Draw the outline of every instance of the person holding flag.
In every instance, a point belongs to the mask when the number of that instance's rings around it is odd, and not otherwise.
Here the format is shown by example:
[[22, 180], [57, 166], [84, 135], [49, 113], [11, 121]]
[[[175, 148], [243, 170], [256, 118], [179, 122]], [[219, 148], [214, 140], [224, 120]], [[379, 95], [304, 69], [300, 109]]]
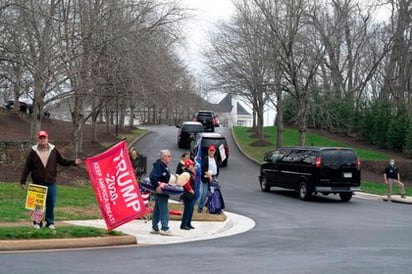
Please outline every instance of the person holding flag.
[[[31, 177], [34, 184], [45, 186], [47, 187], [46, 206], [45, 218], [46, 226], [50, 229], [55, 229], [54, 220], [54, 209], [56, 204], [57, 194], [57, 186], [56, 182], [57, 172], [57, 165], [66, 166], [78, 165], [82, 163], [81, 159], [70, 160], [65, 158], [54, 145], [48, 142], [48, 132], [41, 130], [37, 133], [38, 143], [32, 147], [27, 157], [20, 181], [21, 188], [25, 190], [26, 181], [29, 173], [31, 173]], [[41, 228], [43, 224], [42, 221], [33, 220], [33, 227], [37, 229]]]
[[[165, 149], [160, 151], [160, 158], [153, 164], [153, 168], [150, 174], [150, 180], [156, 191], [153, 195], [155, 203], [153, 211], [152, 224], [152, 234], [159, 234], [165, 236], [171, 236], [172, 234], [168, 225], [169, 221], [169, 212], [168, 203], [169, 195], [162, 193], [162, 189], [160, 185], [161, 182], [165, 183], [169, 182], [171, 175], [170, 170], [168, 166], [171, 162], [171, 155], [170, 151]], [[159, 220], [161, 224], [160, 232], [159, 229]]]

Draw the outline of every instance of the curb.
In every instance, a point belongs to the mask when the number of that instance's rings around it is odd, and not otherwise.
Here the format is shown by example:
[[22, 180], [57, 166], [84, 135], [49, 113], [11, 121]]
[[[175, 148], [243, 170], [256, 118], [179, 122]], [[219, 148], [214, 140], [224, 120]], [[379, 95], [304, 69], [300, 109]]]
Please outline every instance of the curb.
[[78, 238], [54, 239], [45, 239], [23, 240], [0, 240], [0, 251], [15, 251], [34, 250], [57, 249], [79, 248], [92, 247], [98, 247], [126, 245], [136, 245], [137, 241], [136, 237], [129, 235], [123, 236], [94, 237]]
[[[354, 193], [354, 197], [355, 197], [363, 199], [375, 200], [385, 202], [387, 202], [387, 196], [385, 195], [380, 195], [372, 194], [364, 192], [356, 192]], [[401, 196], [399, 195], [392, 195], [391, 200], [392, 202], [397, 203], [408, 204], [412, 204], [412, 197], [407, 196], [406, 198], [401, 198]]]
[[146, 132], [141, 135], [140, 135], [131, 142], [130, 143], [128, 146], [129, 149], [134, 146], [137, 141], [141, 138], [142, 138], [147, 135], [151, 133], [152, 132], [146, 129], [148, 131]]

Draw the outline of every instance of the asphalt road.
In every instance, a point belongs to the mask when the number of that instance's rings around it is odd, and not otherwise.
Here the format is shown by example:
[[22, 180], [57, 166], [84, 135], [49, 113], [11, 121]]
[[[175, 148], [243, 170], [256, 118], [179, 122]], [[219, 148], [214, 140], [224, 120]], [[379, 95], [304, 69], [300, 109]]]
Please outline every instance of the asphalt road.
[[[1, 273], [237, 273], [412, 273], [412, 255], [411, 235], [412, 221], [410, 205], [384, 202], [354, 198], [349, 202], [341, 202], [337, 196], [318, 197], [308, 202], [300, 201], [296, 193], [284, 190], [274, 189], [269, 193], [261, 193], [257, 180], [259, 167], [241, 155], [231, 140], [229, 130], [220, 129], [227, 136], [230, 146], [230, 155], [228, 167], [221, 169], [220, 181], [227, 211], [248, 216], [256, 222], [255, 228], [245, 233], [213, 240], [160, 246], [88, 249], [4, 254], [0, 254]], [[153, 127], [153, 132], [141, 139], [137, 145], [138, 150], [148, 157], [148, 171], [162, 148], [170, 149], [173, 156], [172, 169], [174, 169], [183, 150], [176, 147], [176, 127]]]

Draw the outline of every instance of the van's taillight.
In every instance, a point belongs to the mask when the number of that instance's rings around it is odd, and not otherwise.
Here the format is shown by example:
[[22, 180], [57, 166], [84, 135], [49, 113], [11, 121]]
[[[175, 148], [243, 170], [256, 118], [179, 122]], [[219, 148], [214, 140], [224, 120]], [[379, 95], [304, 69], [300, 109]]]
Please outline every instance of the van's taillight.
[[226, 154], [230, 153], [229, 152], [229, 145], [227, 144], [224, 146]]
[[361, 163], [360, 158], [357, 158], [357, 168], [360, 169], [361, 167]]
[[321, 167], [321, 157], [316, 157], [315, 162], [315, 167], [317, 168]]

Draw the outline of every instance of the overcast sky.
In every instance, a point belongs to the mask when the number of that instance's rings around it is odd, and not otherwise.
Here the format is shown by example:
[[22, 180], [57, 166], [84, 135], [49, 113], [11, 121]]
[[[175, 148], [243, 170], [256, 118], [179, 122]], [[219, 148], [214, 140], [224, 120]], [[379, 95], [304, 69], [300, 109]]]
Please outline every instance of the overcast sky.
[[[194, 17], [185, 24], [184, 28], [184, 32], [187, 37], [187, 47], [182, 55], [188, 66], [191, 74], [198, 78], [200, 78], [202, 74], [202, 69], [204, 69], [200, 56], [200, 50], [207, 46], [207, 35], [214, 27], [219, 20], [228, 20], [234, 13], [234, 8], [231, 0], [185, 0], [181, 1], [186, 5], [187, 8], [193, 9]], [[265, 111], [264, 126], [273, 125], [274, 117], [274, 110]], [[218, 103], [226, 94], [213, 94], [204, 99], [206, 99], [212, 103]], [[247, 110], [251, 112], [251, 109], [248, 104], [241, 103]]]
[[216, 23], [220, 20], [227, 20], [233, 13], [233, 6], [230, 0], [183, 0], [182, 3], [188, 8], [194, 10], [190, 13], [194, 16], [184, 24], [184, 28], [183, 30], [187, 40], [186, 47], [183, 53], [183, 57], [189, 66], [190, 72], [196, 76], [201, 76], [202, 64], [200, 57], [200, 51], [207, 46], [207, 35], [213, 28]]

